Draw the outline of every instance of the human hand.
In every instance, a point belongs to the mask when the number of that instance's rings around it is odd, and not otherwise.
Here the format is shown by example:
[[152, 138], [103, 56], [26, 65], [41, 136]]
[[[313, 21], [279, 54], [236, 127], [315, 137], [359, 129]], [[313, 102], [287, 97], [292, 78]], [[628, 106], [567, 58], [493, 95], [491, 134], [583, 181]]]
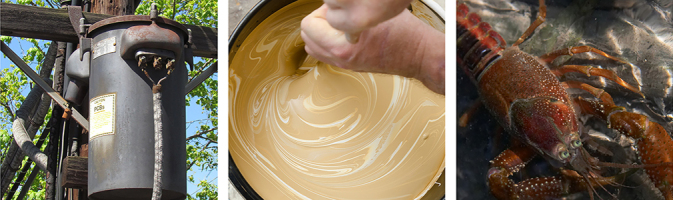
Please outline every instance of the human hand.
[[435, 92], [443, 94], [444, 78], [444, 65], [445, 39], [442, 33], [425, 24], [406, 10], [393, 18], [374, 27], [363, 31], [360, 36], [360, 41], [354, 44], [349, 43], [344, 36], [344, 32], [335, 29], [325, 20], [328, 9], [327, 5], [323, 5], [304, 18], [301, 23], [301, 36], [306, 44], [305, 49], [307, 53], [321, 61], [334, 66], [361, 72], [372, 72], [399, 75], [418, 79]]
[[328, 8], [325, 17], [331, 26], [336, 29], [344, 32], [347, 40], [352, 43], [356, 43], [362, 31], [373, 27], [400, 14], [405, 8], [409, 6], [412, 0], [336, 0], [324, 0], [325, 4]]
[[[301, 23], [301, 36], [306, 44], [305, 49], [309, 55], [316, 57], [319, 60], [335, 66], [356, 71], [360, 71], [386, 73], [392, 73], [412, 77], [415, 73], [408, 70], [402, 71], [398, 69], [389, 69], [397, 65], [383, 65], [391, 51], [398, 51], [398, 49], [380, 48], [391, 43], [388, 37], [378, 37], [389, 35], [394, 24], [393, 22], [388, 22], [382, 23], [378, 26], [367, 30], [362, 33], [362, 38], [359, 43], [353, 44], [349, 43], [344, 36], [344, 32], [331, 27], [325, 18], [329, 7], [325, 4], [304, 18]], [[413, 41], [404, 41], [408, 43]]]

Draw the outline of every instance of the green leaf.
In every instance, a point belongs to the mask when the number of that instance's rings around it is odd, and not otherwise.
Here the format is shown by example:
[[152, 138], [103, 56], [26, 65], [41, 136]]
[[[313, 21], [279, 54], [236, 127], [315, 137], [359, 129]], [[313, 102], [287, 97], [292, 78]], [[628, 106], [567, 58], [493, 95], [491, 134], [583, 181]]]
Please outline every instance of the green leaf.
[[8, 45], [11, 43], [12, 39], [12, 37], [8, 36], [0, 36], [0, 40], [1, 40], [7, 44]]

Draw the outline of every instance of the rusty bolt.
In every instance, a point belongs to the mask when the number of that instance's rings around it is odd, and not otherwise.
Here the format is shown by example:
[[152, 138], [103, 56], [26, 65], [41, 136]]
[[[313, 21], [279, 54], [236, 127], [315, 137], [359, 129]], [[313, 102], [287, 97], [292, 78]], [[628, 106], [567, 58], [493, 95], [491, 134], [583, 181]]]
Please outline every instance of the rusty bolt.
[[174, 59], [170, 59], [166, 65], [166, 68], [169, 69], [173, 68], [173, 66], [175, 61]]
[[156, 3], [152, 3], [151, 5], [150, 18], [151, 20], [155, 20], [158, 16], [158, 12]]
[[163, 61], [162, 57], [158, 56], [157, 56], [153, 58], [155, 59], [154, 60], [153, 67], [156, 69], [160, 69], [162, 67], [163, 63], [162, 61]]
[[72, 110], [68, 109], [70, 108], [65, 108], [63, 113], [62, 116], [63, 119], [68, 119], [70, 118], [72, 114]]

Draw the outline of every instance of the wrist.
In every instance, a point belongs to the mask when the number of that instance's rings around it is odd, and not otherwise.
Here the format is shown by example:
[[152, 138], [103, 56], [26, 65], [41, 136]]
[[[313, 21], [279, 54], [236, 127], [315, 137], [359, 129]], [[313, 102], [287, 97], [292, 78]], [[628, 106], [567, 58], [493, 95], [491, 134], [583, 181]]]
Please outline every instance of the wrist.
[[415, 60], [411, 68], [418, 69], [416, 73], [412, 77], [420, 81], [428, 88], [434, 92], [440, 94], [445, 94], [445, 38], [444, 34], [423, 23], [423, 27], [417, 29], [419, 34], [417, 34], [420, 39], [416, 53]]
[[410, 78], [417, 78], [421, 73], [424, 60], [427, 43], [424, 38], [425, 24], [406, 10], [390, 22], [385, 23], [391, 23], [391, 28], [387, 31], [388, 35], [385, 36], [386, 39], [382, 45], [381, 44], [383, 53], [381, 53], [383, 62], [381, 62], [379, 68], [385, 70], [384, 73], [394, 74]]

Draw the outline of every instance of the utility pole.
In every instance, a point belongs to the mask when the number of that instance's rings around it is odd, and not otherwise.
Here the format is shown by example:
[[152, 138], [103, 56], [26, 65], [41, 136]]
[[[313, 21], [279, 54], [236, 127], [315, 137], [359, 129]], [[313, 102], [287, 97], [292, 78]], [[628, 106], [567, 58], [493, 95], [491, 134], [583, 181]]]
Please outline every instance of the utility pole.
[[137, 6], [138, 6], [141, 0], [92, 0], [91, 12], [94, 13], [102, 14], [117, 15], [133, 15]]

